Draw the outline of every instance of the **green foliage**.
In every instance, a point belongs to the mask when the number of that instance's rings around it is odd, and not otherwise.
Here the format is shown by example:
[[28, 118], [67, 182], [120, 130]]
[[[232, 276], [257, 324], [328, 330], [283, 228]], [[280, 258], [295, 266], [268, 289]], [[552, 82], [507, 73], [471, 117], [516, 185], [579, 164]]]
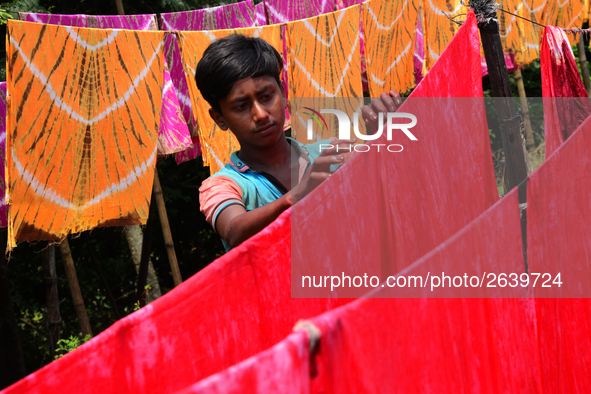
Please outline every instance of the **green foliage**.
[[6, 2], [0, 3], [0, 24], [6, 24], [6, 19], [18, 19], [18, 12], [29, 12], [46, 13], [49, 11], [39, 4], [37, 0], [17, 0], [19, 1]]
[[81, 339], [76, 336], [71, 336], [66, 339], [62, 339], [57, 342], [56, 354], [54, 358], [55, 360], [74, 350], [91, 339], [91, 335], [87, 335]]

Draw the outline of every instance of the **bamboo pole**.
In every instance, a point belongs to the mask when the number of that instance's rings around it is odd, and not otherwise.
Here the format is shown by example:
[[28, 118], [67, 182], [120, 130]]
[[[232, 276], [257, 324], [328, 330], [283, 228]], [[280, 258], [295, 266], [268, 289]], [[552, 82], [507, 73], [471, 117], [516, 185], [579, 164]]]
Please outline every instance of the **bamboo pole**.
[[161, 184], [160, 183], [157, 170], [154, 171], [154, 186], [153, 193], [155, 198], [160, 220], [164, 238], [165, 244], [175, 286], [178, 286], [182, 281], [180, 271], [177, 260], [173, 241], [162, 192]]
[[55, 252], [55, 247], [51, 244], [43, 251], [42, 258], [44, 276], [45, 290], [47, 306], [48, 326], [50, 347], [50, 358], [53, 360], [58, 341], [60, 340], [60, 333], [62, 320], [60, 313], [58, 291]]
[[123, 7], [122, 0], [116, 0], [116, 5], [118, 14], [121, 15], [125, 15], [125, 12]]
[[71, 252], [67, 238], [65, 238], [59, 246], [67, 278], [74, 304], [74, 306], [79, 322], [81, 330], [84, 336], [93, 335], [82, 296]]
[[584, 42], [584, 37], [582, 34], [579, 38], [578, 45], [579, 60], [582, 72], [583, 81], [584, 85], [589, 97], [591, 97], [591, 85], [586, 54]]
[[515, 81], [516, 79], [520, 99], [520, 103], [524, 113], [526, 125], [525, 132], [527, 150], [531, 152], [531, 151], [535, 149], [535, 142], [529, 116], [529, 110], [528, 105], [521, 69], [517, 69], [514, 73]]

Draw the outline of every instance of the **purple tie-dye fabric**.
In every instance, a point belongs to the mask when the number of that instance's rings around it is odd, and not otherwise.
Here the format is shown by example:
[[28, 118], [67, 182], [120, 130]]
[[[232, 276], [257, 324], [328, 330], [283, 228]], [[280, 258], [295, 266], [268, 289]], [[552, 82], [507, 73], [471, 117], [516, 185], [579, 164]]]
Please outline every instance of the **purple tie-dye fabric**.
[[31, 22], [78, 27], [113, 29], [148, 30], [158, 30], [154, 14], [138, 15], [124, 15], [102, 16], [82, 15], [84, 14], [74, 15], [42, 14], [32, 13], [19, 13], [20, 20]]
[[264, 3], [262, 2], [255, 5], [256, 20], [257, 26], [263, 26], [268, 24], [267, 18], [265, 10]]
[[424, 46], [424, 41], [421, 17], [419, 12], [417, 24], [416, 33], [414, 60], [414, 71], [415, 81], [417, 85], [421, 82], [424, 76], [423, 74], [424, 56], [425, 47]]
[[335, 0], [264, 0], [265, 7], [267, 18], [269, 24], [285, 23], [308, 18], [335, 11]]
[[[199, 31], [251, 27], [256, 25], [255, 9], [252, 0], [210, 8], [192, 11], [160, 14], [162, 30]], [[197, 127], [192, 113], [189, 92], [182, 63], [178, 44], [175, 36], [169, 35], [166, 41], [166, 55], [172, 81], [176, 91], [181, 110], [191, 132], [194, 148], [176, 154], [177, 163], [181, 163], [195, 158], [201, 155], [201, 148], [199, 143]]]
[[0, 165], [0, 227], [7, 227], [7, 216], [8, 206], [6, 205], [5, 186], [5, 162], [6, 140], [6, 82], [1, 82], [0, 85], [0, 160], [1, 158]]
[[[193, 144], [187, 123], [183, 119], [179, 105], [179, 100], [172, 84], [167, 84], [171, 79], [169, 71], [164, 69], [164, 84], [162, 97], [161, 122], [159, 128], [158, 155], [162, 156], [184, 151], [190, 148], [193, 149]], [[27, 13], [19, 13], [19, 18], [24, 21], [78, 27], [141, 30], [158, 30], [155, 14], [136, 15], [97, 16], [85, 15], [62, 15]]]

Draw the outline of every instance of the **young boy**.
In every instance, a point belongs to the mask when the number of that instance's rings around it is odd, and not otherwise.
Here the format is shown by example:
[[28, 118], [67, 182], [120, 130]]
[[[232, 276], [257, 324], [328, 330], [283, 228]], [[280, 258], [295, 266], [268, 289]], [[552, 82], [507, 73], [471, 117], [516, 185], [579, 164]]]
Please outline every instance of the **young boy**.
[[[330, 166], [342, 164], [346, 158], [342, 153], [347, 150], [356, 140], [335, 140], [330, 142], [335, 148], [319, 151], [320, 143], [305, 145], [285, 136], [283, 129], [286, 103], [279, 76], [283, 67], [281, 55], [268, 43], [258, 38], [250, 38], [240, 35], [233, 35], [210, 44], [196, 69], [196, 81], [201, 93], [211, 106], [209, 114], [221, 130], [230, 130], [240, 143], [240, 150], [232, 154], [230, 162], [221, 170], [204, 181], [200, 189], [200, 206], [207, 220], [221, 237], [227, 251], [263, 229], [294, 203], [300, 200], [331, 175]], [[376, 114], [365, 106], [363, 113], [366, 121], [373, 120]], [[335, 150], [339, 145], [340, 154]], [[373, 107], [379, 111], [381, 107]]]

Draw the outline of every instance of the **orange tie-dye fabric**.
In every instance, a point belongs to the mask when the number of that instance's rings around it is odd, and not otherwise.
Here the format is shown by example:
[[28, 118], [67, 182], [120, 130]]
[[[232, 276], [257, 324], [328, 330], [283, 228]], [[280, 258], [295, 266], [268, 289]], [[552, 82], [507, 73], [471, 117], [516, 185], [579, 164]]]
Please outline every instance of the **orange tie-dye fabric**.
[[459, 22], [463, 21], [468, 11], [466, 7], [461, 5], [460, 0], [423, 0], [424, 24], [425, 67], [429, 71], [441, 55], [460, 27], [460, 25], [449, 19], [451, 18], [458, 17], [454, 19]]
[[[322, 98], [331, 99], [335, 97], [363, 97], [361, 77], [360, 46], [360, 33], [359, 29], [360, 15], [360, 4], [336, 12], [302, 20], [288, 23], [286, 29], [287, 49], [289, 62], [288, 77], [292, 124], [292, 137], [303, 143], [310, 143], [304, 130], [306, 122], [303, 118], [299, 106], [301, 102], [298, 98], [319, 98], [316, 107], [325, 108], [322, 104]], [[335, 117], [329, 117], [329, 129], [324, 129], [315, 136], [314, 140], [322, 140], [331, 136], [330, 130]], [[351, 108], [353, 113], [360, 108]]]
[[[525, 65], [529, 64], [533, 61], [540, 58], [540, 48], [541, 38], [544, 31], [544, 28], [533, 23], [526, 22], [523, 24], [524, 28], [523, 49], [523, 62]], [[549, 0], [522, 0], [523, 6], [523, 17], [525, 18], [544, 25], [546, 24], [545, 16], [547, 15], [545, 11]], [[555, 2], [559, 0], [551, 0]]]
[[[524, 49], [525, 45], [524, 40], [525, 35], [524, 24], [530, 22], [526, 22], [514, 15], [511, 15], [501, 11], [497, 11], [497, 17], [499, 21], [499, 31], [504, 51], [514, 53], [514, 63], [521, 66], [524, 62]], [[523, 17], [525, 8], [522, 0], [500, 0], [499, 2], [500, 8], [508, 11], [519, 16]]]
[[195, 70], [207, 47], [216, 40], [234, 34], [240, 34], [250, 37], [260, 37], [269, 43], [281, 54], [283, 50], [280, 25], [271, 25], [259, 27], [208, 31], [185, 31], [179, 32], [179, 40], [183, 65], [189, 89], [194, 114], [199, 127], [199, 135], [203, 156], [204, 165], [209, 166], [211, 175], [229, 163], [231, 153], [239, 149], [238, 141], [231, 132], [219, 129], [209, 114], [210, 105], [201, 95], [195, 80]]
[[369, 90], [371, 97], [378, 97], [382, 92], [393, 90], [403, 92], [415, 86], [414, 69], [414, 54], [418, 12], [418, 4], [413, 1], [369, 0], [363, 3], [363, 22], [365, 38], [365, 51]]
[[[558, 0], [553, 0], [548, 3], [546, 7], [544, 16], [545, 24], [555, 26], [559, 26], [566, 29], [581, 28], [583, 24], [588, 18], [588, 0], [566, 0], [562, 1]], [[571, 35], [567, 35], [568, 38], [571, 45], [574, 45], [578, 39]]]
[[8, 93], [7, 140], [7, 197], [9, 204], [8, 250], [13, 249], [19, 241], [58, 240], [70, 233], [84, 231], [95, 227], [140, 224], [147, 220], [154, 173], [162, 97], [163, 71], [163, 43], [164, 33], [67, 27], [8, 20], [7, 32], [7, 75]]

